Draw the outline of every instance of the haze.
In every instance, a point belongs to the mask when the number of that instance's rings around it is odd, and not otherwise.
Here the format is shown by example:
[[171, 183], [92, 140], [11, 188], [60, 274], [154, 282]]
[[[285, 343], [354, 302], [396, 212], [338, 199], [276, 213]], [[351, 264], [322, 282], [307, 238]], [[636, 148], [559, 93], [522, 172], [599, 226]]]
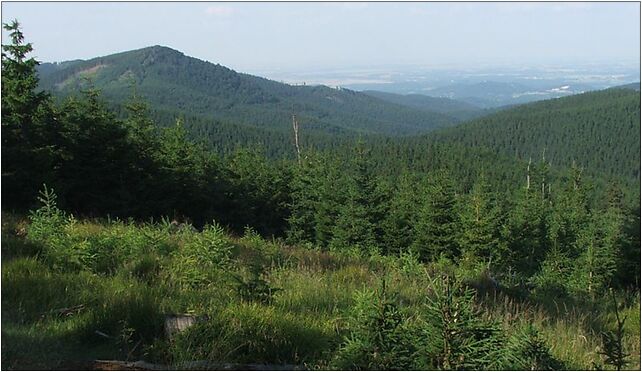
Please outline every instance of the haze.
[[473, 67], [483, 65], [522, 65], [592, 63], [638, 63], [640, 52], [640, 3], [78, 3], [30, 3], [2, 2], [2, 22], [17, 18], [22, 24], [27, 40], [34, 44], [37, 58], [42, 61], [59, 61], [90, 58], [152, 45], [164, 45], [180, 50], [186, 54], [246, 72], [274, 69], [295, 71], [356, 66], [412, 65]]

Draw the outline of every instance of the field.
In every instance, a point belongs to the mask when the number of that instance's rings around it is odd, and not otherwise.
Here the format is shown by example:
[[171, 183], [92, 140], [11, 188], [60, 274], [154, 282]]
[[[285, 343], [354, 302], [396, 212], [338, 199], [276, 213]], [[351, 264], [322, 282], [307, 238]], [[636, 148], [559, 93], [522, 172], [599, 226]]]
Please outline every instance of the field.
[[[82, 368], [97, 359], [140, 360], [177, 368], [189, 368], [191, 362], [206, 360], [213, 363], [266, 364], [266, 368], [399, 368], [470, 367], [493, 368], [482, 358], [473, 361], [473, 352], [456, 359], [431, 345], [436, 325], [447, 325], [448, 321], [435, 315], [434, 309], [444, 310], [444, 289], [470, 288], [449, 299], [467, 324], [483, 324], [494, 329], [491, 343], [504, 353], [522, 353], [524, 358], [497, 366], [511, 369], [552, 368], [575, 369], [612, 368], [603, 357], [603, 332], [614, 332], [617, 323], [611, 298], [588, 299], [581, 303], [571, 298], [544, 298], [525, 288], [497, 283], [482, 269], [461, 264], [457, 268], [446, 260], [422, 265], [411, 255], [387, 256], [328, 252], [309, 247], [295, 247], [263, 239], [248, 228], [243, 237], [233, 236], [214, 224], [199, 232], [188, 226], [164, 221], [144, 225], [117, 221], [78, 221], [49, 206], [28, 217], [7, 213], [2, 214], [2, 369], [51, 369]], [[616, 294], [620, 318], [625, 317], [622, 341], [629, 363], [627, 369], [640, 370], [640, 299], [638, 295]], [[190, 314], [202, 317], [200, 322], [168, 340], [164, 333], [164, 319], [167, 314]], [[477, 344], [460, 340], [451, 344], [470, 351]], [[413, 346], [395, 350], [394, 343]]]

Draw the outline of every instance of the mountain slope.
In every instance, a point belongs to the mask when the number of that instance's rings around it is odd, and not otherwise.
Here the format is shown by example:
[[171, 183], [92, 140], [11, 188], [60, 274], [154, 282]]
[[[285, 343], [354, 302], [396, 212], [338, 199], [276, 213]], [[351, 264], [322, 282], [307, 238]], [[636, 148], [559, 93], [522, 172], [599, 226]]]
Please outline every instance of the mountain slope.
[[631, 83], [614, 87], [611, 89], [627, 89], [631, 90], [640, 91], [640, 82], [633, 82], [635, 83]]
[[455, 143], [467, 146], [477, 146], [489, 148], [496, 152], [513, 156], [526, 160], [530, 158], [537, 160], [543, 156], [554, 165], [569, 166], [574, 162], [590, 173], [621, 177], [626, 180], [639, 182], [640, 176], [640, 92], [623, 89], [608, 89], [568, 97], [538, 102], [512, 108], [451, 128], [436, 131], [424, 137], [427, 142]]
[[245, 74], [241, 74], [225, 67], [196, 59], [169, 48], [156, 46], [97, 58], [86, 61], [75, 61], [58, 64], [44, 64], [40, 66], [41, 87], [60, 95], [71, 94], [84, 84], [85, 77], [90, 78], [95, 87], [100, 89], [109, 101], [121, 104], [131, 95], [131, 85], [150, 102], [152, 108], [167, 111], [175, 111], [183, 115], [202, 115], [214, 120], [233, 122], [269, 130], [289, 131], [291, 127], [291, 115], [294, 110], [303, 126], [327, 133], [337, 133], [347, 130], [365, 134], [408, 135], [423, 133], [439, 127], [449, 126], [459, 122], [455, 118], [436, 112], [429, 112], [391, 103], [363, 94], [347, 90], [337, 90], [322, 86], [292, 86]]
[[463, 121], [482, 116], [490, 112], [490, 111], [482, 109], [474, 105], [464, 102], [442, 97], [432, 97], [420, 94], [408, 94], [404, 95], [379, 91], [371, 91], [363, 91], [365, 94], [390, 102], [401, 105], [415, 108], [431, 112], [437, 112], [451, 116]]

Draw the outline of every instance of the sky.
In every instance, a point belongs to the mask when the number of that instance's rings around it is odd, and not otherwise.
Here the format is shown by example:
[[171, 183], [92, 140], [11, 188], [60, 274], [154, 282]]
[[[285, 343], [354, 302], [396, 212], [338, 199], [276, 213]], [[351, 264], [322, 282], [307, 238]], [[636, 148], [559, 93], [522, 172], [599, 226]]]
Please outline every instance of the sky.
[[[621, 3], [311, 3], [242, 3], [172, 2], [154, 3], [10, 2], [2, 1], [2, 22], [16, 18], [21, 22], [26, 39], [34, 44], [36, 59], [47, 62], [90, 58], [153, 45], [163, 45], [179, 50], [188, 55], [246, 72], [266, 70], [300, 71], [322, 69], [396, 65], [444, 66], [517, 65], [596, 63], [640, 63], [640, 3]], [[3, 44], [7, 38], [3, 30]]]

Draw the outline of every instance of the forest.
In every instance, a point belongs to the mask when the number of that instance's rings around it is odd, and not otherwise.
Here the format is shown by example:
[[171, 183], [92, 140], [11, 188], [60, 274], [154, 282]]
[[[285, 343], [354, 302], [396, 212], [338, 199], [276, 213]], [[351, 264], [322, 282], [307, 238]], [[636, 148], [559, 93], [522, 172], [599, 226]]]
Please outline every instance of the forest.
[[[371, 132], [363, 115], [341, 130], [316, 132], [297, 158], [291, 133], [250, 126], [253, 104], [288, 105], [254, 90], [237, 124], [228, 109], [213, 122], [192, 109], [184, 115], [155, 103], [134, 84], [122, 104], [114, 105], [92, 79], [73, 87], [74, 94], [63, 97], [42, 89], [33, 50], [16, 21], [4, 25], [11, 43], [2, 47], [2, 367], [6, 369], [94, 369], [99, 360], [141, 361], [168, 369], [310, 369], [379, 370], [404, 369], [613, 370], [640, 369], [640, 92], [613, 89], [510, 108], [460, 124], [444, 119], [446, 128], [421, 135], [422, 117], [395, 105], [388, 117], [415, 123], [394, 136], [386, 119]], [[189, 315], [196, 323], [178, 334], [169, 334], [163, 329], [168, 315]], [[244, 82], [222, 72], [220, 92]], [[330, 116], [333, 121], [350, 116], [349, 105], [340, 105]]]

